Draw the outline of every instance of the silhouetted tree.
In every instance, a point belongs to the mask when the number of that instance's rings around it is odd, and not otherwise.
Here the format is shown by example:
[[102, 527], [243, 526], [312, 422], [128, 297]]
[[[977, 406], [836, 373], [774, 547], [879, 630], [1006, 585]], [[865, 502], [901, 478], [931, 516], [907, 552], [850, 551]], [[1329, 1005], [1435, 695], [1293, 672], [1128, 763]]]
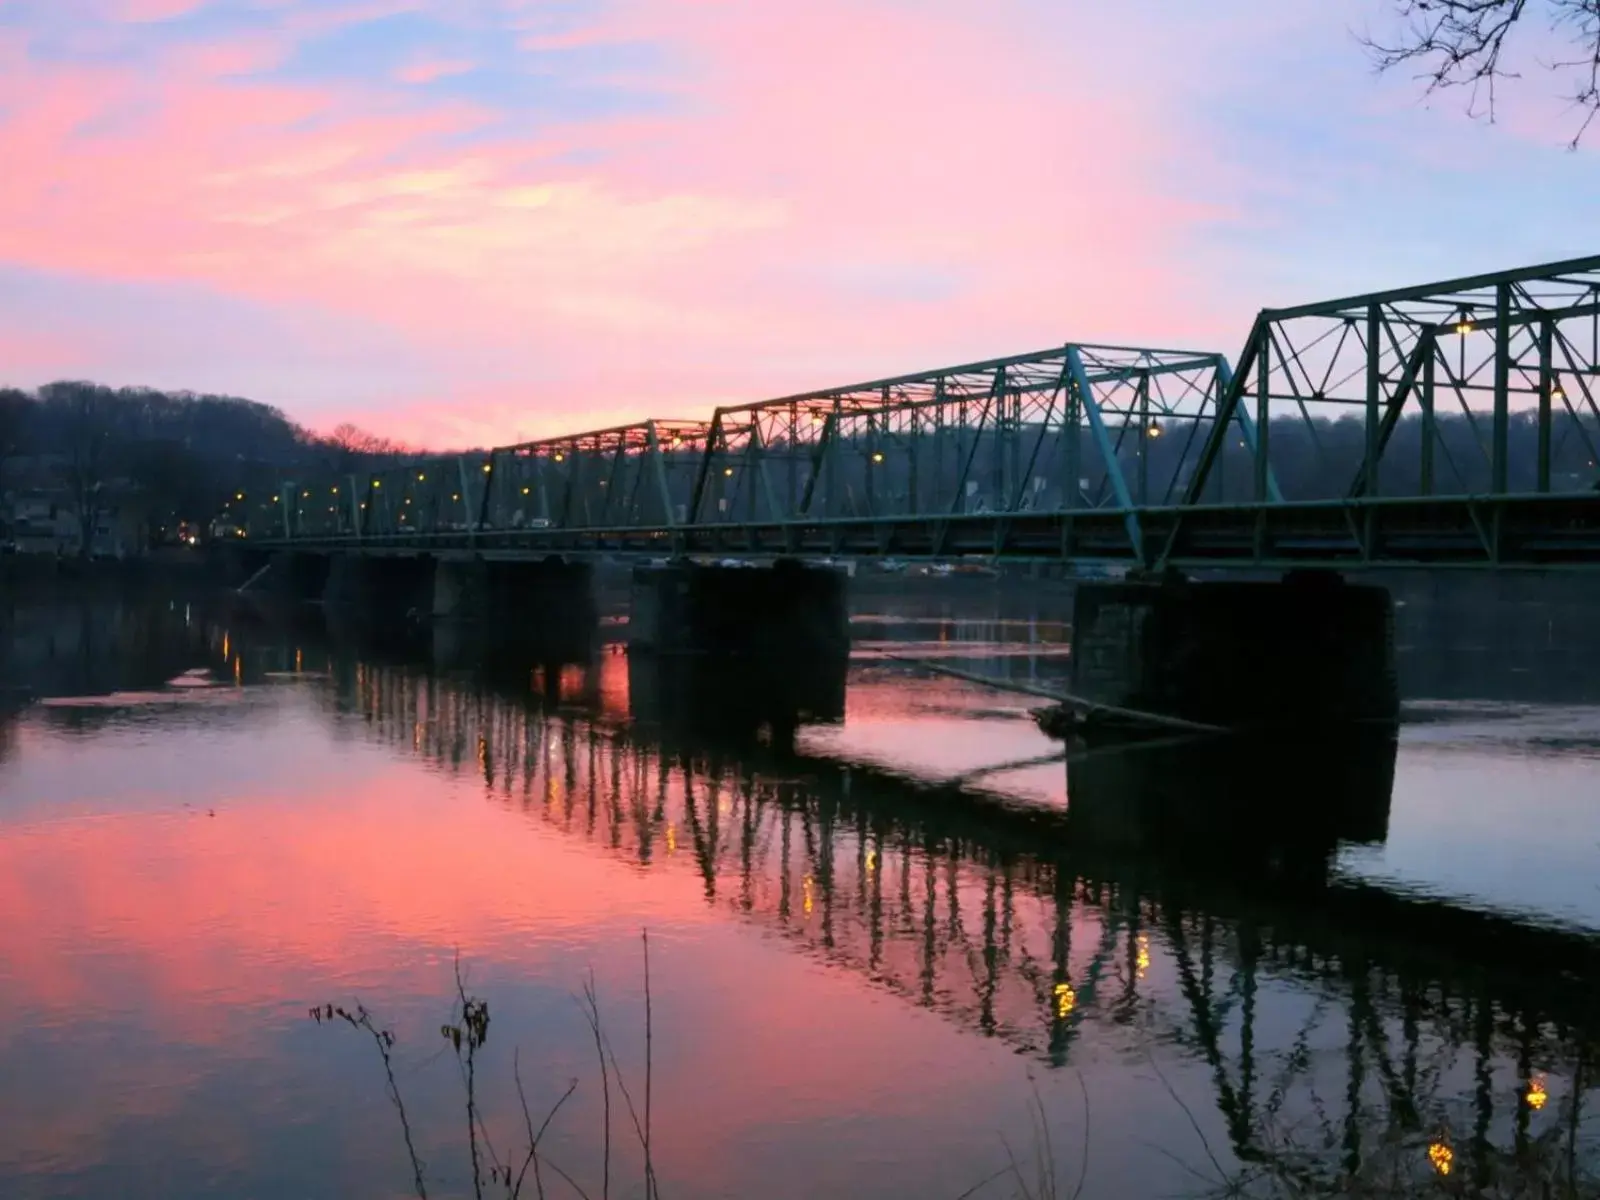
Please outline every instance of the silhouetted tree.
[[27, 393], [15, 388], [0, 388], [0, 461], [22, 452], [27, 438], [33, 410], [33, 400]]
[[93, 533], [101, 515], [107, 510], [111, 485], [122, 445], [115, 395], [106, 387], [84, 382], [61, 382], [48, 385], [40, 390], [43, 414], [54, 437], [54, 447], [60, 459], [59, 470], [80, 529], [80, 555], [88, 556], [92, 548]]
[[404, 452], [404, 447], [390, 439], [370, 433], [351, 423], [340, 423], [327, 437], [318, 439], [325, 450], [329, 466], [338, 474], [349, 474], [364, 460], [393, 457]]
[[1494, 120], [1496, 109], [1496, 83], [1517, 76], [1515, 47], [1530, 36], [1528, 27], [1542, 24], [1565, 41], [1570, 50], [1560, 58], [1534, 62], [1542, 71], [1567, 76], [1571, 87], [1566, 96], [1582, 117], [1570, 144], [1577, 146], [1600, 110], [1600, 0], [1392, 0], [1404, 27], [1393, 40], [1362, 39], [1381, 72], [1414, 64], [1429, 93], [1462, 87], [1468, 94], [1468, 112]]

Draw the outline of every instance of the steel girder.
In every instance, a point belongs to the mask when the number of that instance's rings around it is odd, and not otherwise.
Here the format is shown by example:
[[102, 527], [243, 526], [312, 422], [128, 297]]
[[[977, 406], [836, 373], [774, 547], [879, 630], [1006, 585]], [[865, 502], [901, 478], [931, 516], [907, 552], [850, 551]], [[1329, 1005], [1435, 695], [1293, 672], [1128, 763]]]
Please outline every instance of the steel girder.
[[[1070, 344], [1026, 354], [716, 410], [691, 510], [690, 525], [756, 524], [840, 519], [939, 520], [978, 514], [1008, 515], [1170, 503], [1181, 488], [1215, 415], [1217, 398], [1230, 377], [1226, 360], [1218, 353]], [[1238, 412], [1235, 421], [1240, 437], [1255, 439], [1248, 413]], [[1130, 516], [1129, 535], [1138, 541], [1137, 521]]]
[[1595, 482], [1600, 426], [1595, 380], [1600, 359], [1600, 256], [1260, 312], [1238, 361], [1238, 371], [1221, 401], [1224, 413], [1250, 412], [1263, 435], [1254, 447], [1214, 430], [1184, 491], [1183, 502], [1276, 500], [1271, 479], [1282, 479], [1290, 499], [1454, 494], [1503, 495], [1585, 490]]
[[[1189, 559], [1192, 527], [1252, 523], [1254, 562], [1277, 561], [1307, 521], [1293, 503], [1333, 502], [1352, 531], [1340, 558], [1387, 561], [1393, 515], [1371, 502], [1392, 498], [1474, 497], [1483, 503], [1440, 510], [1440, 523], [1470, 533], [1490, 565], [1540, 561], [1545, 550], [1501, 554], [1501, 537], [1471, 524], [1519, 495], [1577, 496], [1594, 487], [1600, 455], [1600, 260], [1599, 256], [1259, 313], [1234, 371], [1221, 353], [1077, 344], [719, 409], [706, 421], [650, 421], [457, 456], [438, 456], [363, 475], [286, 484], [252, 516], [248, 532], [266, 540], [482, 542], [682, 550], [705, 545], [756, 552], [848, 543], [851, 553], [971, 554], [974, 530], [991, 554], [1011, 554], [1049, 516], [1064, 558], [1073, 556], [1081, 530], [1118, 526], [1116, 557], [1147, 566]], [[1588, 558], [1589, 521], [1560, 509], [1559, 559]], [[1539, 542], [1519, 529], [1520, 546]]]

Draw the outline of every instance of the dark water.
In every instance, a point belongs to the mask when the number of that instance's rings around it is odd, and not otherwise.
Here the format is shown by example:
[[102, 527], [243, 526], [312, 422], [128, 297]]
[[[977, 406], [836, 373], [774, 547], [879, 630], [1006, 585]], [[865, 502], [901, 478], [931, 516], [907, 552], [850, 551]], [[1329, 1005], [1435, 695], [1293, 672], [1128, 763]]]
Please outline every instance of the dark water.
[[[457, 1002], [454, 961], [493, 1017], [474, 1075], [485, 1140], [507, 1161], [526, 1143], [513, 1055], [536, 1121], [577, 1080], [541, 1147], [592, 1198], [603, 1193], [605, 1095], [579, 998], [590, 971], [627, 1099], [611, 1079], [611, 1195], [644, 1196], [640, 1143], [646, 1076], [642, 928], [650, 934], [650, 1137], [661, 1193], [670, 1197], [959, 1196], [1015, 1159], [1020, 1169], [976, 1195], [1205, 1195], [1227, 1179], [1261, 1195], [1345, 1194], [1352, 1180], [1514, 1186], [1590, 1170], [1600, 997], [1600, 660], [1587, 602], [1429, 590], [1402, 608], [1409, 718], [1399, 740], [1158, 744], [1062, 756], [1032, 725], [1029, 699], [918, 671], [883, 650], [1042, 683], [1065, 672], [1066, 629], [1012, 595], [863, 596], [849, 673], [773, 683], [709, 670], [666, 670], [607, 648], [588, 664], [546, 663], [439, 642], [425, 652], [367, 645], [179, 600], [16, 601], [7, 614], [0, 683], [31, 680], [46, 699], [0, 725], [0, 1197], [373, 1197], [411, 1194], [411, 1169], [376, 1047], [357, 1030], [310, 1021], [312, 1005], [361, 1001], [394, 1036], [395, 1075], [433, 1196], [473, 1195], [461, 1068], [441, 1030]], [[1052, 1157], [1060, 1184], [1049, 1193], [1037, 1173]], [[577, 1194], [544, 1169], [548, 1194]]]

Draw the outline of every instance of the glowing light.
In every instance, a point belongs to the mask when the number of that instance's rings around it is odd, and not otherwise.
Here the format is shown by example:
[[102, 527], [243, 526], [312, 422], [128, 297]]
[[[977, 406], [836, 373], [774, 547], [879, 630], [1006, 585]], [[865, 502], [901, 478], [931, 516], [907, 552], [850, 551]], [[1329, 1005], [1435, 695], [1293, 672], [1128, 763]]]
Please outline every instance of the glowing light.
[[525, 485], [521, 490], [522, 494], [526, 496], [530, 494], [531, 488]]
[[1435, 1141], [1428, 1146], [1427, 1152], [1430, 1163], [1435, 1171], [1441, 1176], [1447, 1176], [1451, 1173], [1454, 1155], [1452, 1150], [1446, 1143]]
[[553, 456], [553, 460], [558, 463], [564, 461], [564, 454], [560, 452], [556, 452]]
[[1561, 401], [1565, 399], [1564, 392], [1558, 379], [1553, 379], [1550, 394], [1552, 400], [1557, 401]]
[[236, 500], [241, 501], [245, 498], [243, 492], [236, 492]]
[[407, 507], [412, 504], [412, 498], [408, 496], [404, 499], [404, 503]]
[[1143, 978], [1150, 964], [1149, 940], [1148, 935], [1140, 933], [1137, 939], [1137, 947], [1136, 966], [1138, 978]]
[[424, 472], [419, 472], [417, 476], [418, 482], [426, 482], [426, 476]]
[[1525, 1095], [1528, 1106], [1536, 1111], [1542, 1109], [1546, 1104], [1548, 1097], [1543, 1078], [1535, 1075], [1529, 1082]]
[[666, 832], [666, 842], [668, 853], [673, 854], [676, 850], [676, 834], [675, 827], [669, 823]]
[[882, 463], [884, 460], [884, 454], [880, 451], [873, 453], [871, 457], [873, 463]]
[[381, 481], [377, 480], [373, 480], [371, 485], [373, 489], [377, 489], [381, 488]]
[[734, 475], [734, 470], [731, 466], [725, 468], [724, 473], [725, 477], [730, 477]]
[[1463, 316], [1455, 326], [1455, 331], [1459, 334], [1463, 336], [1473, 331], [1474, 325], [1470, 319]]
[[271, 503], [279, 503], [280, 497], [276, 494], [271, 497]]
[[671, 445], [675, 448], [682, 446], [682, 441], [681, 437], [675, 435], [671, 440]]
[[309, 498], [311, 494], [308, 489], [302, 492], [302, 498]]
[[339, 490], [337, 486], [333, 486], [330, 491], [330, 494], [337, 495]]
[[1056, 1016], [1060, 1019], [1065, 1019], [1072, 1013], [1076, 1005], [1076, 995], [1069, 983], [1063, 981], [1055, 985], [1054, 991]]
[[1159, 424], [1152, 422], [1147, 428], [1147, 437], [1154, 439], [1162, 436], [1163, 430]]
[[492, 464], [487, 462], [483, 464], [482, 469], [484, 473], [488, 473], [492, 472]]
[[452, 493], [452, 501], [460, 501], [460, 493]]
[[877, 864], [876, 850], [870, 849], [866, 852], [865, 861], [865, 867], [868, 872], [875, 871]]
[[814, 905], [813, 890], [813, 880], [810, 875], [806, 875], [803, 880], [803, 910], [808, 916], [812, 913]]

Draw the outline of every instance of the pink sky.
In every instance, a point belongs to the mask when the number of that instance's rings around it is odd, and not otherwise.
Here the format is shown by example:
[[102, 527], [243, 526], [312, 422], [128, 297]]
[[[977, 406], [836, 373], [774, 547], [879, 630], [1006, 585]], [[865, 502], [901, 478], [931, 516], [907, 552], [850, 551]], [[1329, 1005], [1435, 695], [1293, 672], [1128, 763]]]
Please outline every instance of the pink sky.
[[[234, 392], [274, 403], [315, 428], [347, 419], [418, 442], [502, 441], [649, 415], [697, 415], [715, 404], [1084, 339], [1236, 350], [1255, 307], [1579, 252], [1592, 167], [1539, 128], [1475, 126], [1451, 106], [1420, 107], [1405, 81], [1376, 82], [1348, 32], [1378, 1], [1289, 13], [1265, 0], [1227, 0], [1200, 21], [1144, 0], [1117, 7], [1035, 0], [629, 0], [561, 5], [499, 0], [0, 0], [0, 381], [31, 385], [62, 376]], [[1520, 224], [1494, 220], [1509, 165], [1550, 183]]]

